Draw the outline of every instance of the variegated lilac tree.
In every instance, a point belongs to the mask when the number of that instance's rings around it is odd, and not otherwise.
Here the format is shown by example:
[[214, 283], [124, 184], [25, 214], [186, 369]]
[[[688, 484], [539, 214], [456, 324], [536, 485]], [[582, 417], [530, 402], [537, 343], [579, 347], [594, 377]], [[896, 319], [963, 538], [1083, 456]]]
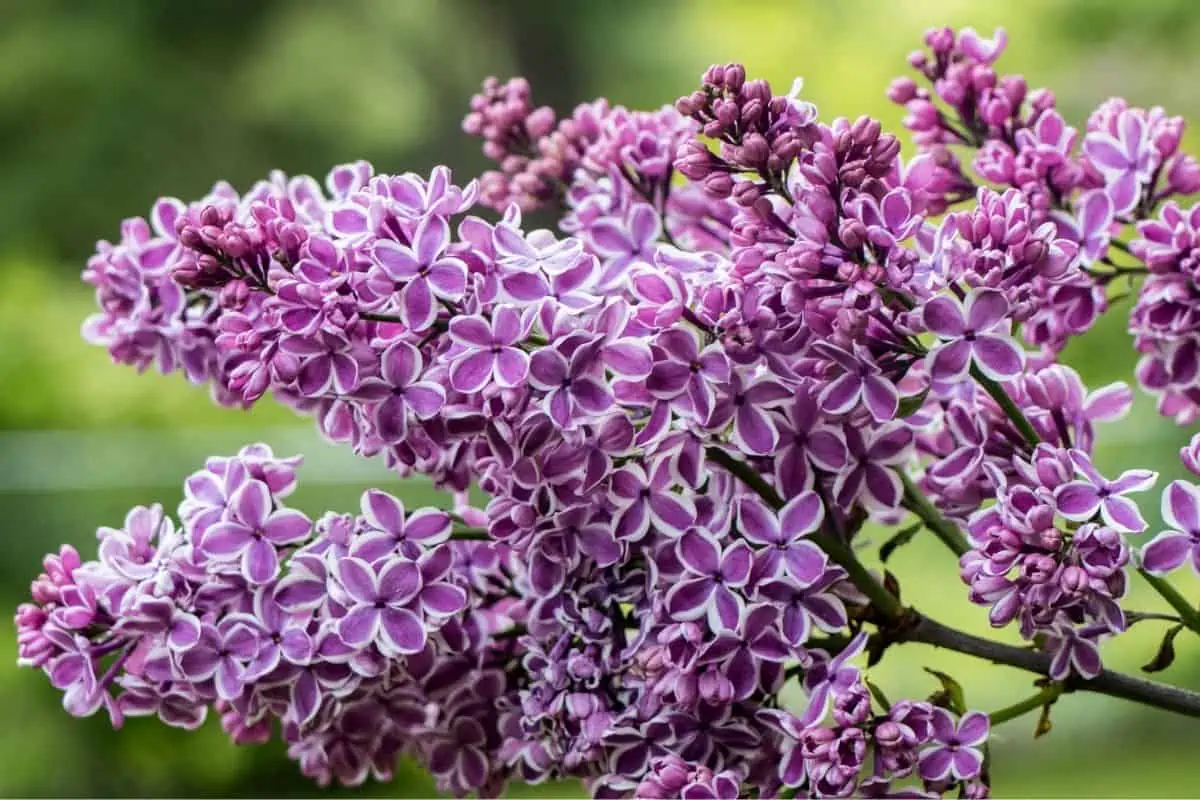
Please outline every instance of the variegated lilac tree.
[[[84, 273], [101, 307], [83, 333], [120, 363], [183, 373], [223, 405], [248, 408], [267, 394], [313, 418], [325, 437], [446, 489], [446, 508], [406, 509], [395, 491], [367, 490], [358, 511], [311, 518], [288, 506], [299, 462], [254, 444], [188, 476], [176, 518], [156, 506], [132, 509], [121, 528], [100, 528], [97, 558], [86, 561], [70, 546], [48, 557], [16, 619], [21, 664], [43, 670], [72, 715], [157, 716], [171, 726], [199, 727], [211, 708], [239, 744], [282, 736], [302, 771], [322, 783], [387, 779], [401, 754], [419, 759], [447, 793], [493, 796], [509, 781], [581, 778], [597, 797], [986, 796], [989, 729], [1069, 695], [1103, 694], [1200, 717], [1200, 694], [1103, 667], [1101, 646], [1137, 623], [1200, 634], [1200, 611], [1168, 579], [1175, 570], [1200, 570], [1200, 487], [1177, 480], [1161, 496], [1168, 531], [1151, 536], [1142, 512], [1157, 475], [1136, 469], [1108, 476], [1093, 463], [1094, 425], [1120, 419], [1133, 397], [1124, 383], [1091, 389], [1057, 354], [1130, 290], [1138, 382], [1181, 425], [1200, 418], [1200, 211], [1180, 204], [1200, 188], [1200, 165], [1180, 150], [1182, 119], [1110, 99], [1077, 130], [1056, 111], [1054, 95], [992, 68], [1006, 40], [938, 28], [890, 90], [917, 147], [910, 159], [874, 119], [819, 121], [814, 107], [730, 65], [709, 68], [698, 89], [659, 111], [636, 112], [595, 100], [562, 119], [532, 104], [526, 82], [487, 80], [463, 122], [498, 168], [460, 187], [441, 166], [427, 176], [377, 174], [363, 161], [334, 168], [326, 182], [274, 174], [242, 195], [224, 183], [196, 202], [160, 199], [147, 219], [127, 219], [117, 243], [101, 242]], [[1027, 671], [1032, 695], [988, 714], [970, 705], [970, 692], [940, 672], [929, 696], [891, 700], [867, 675], [891, 650], [915, 641]], [[901, 600], [904, 578], [885, 569], [889, 554], [915, 537], [934, 536], [956, 556], [964, 596], [1028, 642], [1021, 648], [957, 630]], [[1127, 609], [1128, 583], [1144, 579], [1164, 599], [1165, 611]], [[868, 567], [864, 544], [883, 527], [896, 527]], [[558, 231], [530, 228], [525, 214], [557, 211]], [[1181, 454], [1185, 467], [1200, 476], [1200, 436]], [[491, 498], [472, 506], [473, 486]]]

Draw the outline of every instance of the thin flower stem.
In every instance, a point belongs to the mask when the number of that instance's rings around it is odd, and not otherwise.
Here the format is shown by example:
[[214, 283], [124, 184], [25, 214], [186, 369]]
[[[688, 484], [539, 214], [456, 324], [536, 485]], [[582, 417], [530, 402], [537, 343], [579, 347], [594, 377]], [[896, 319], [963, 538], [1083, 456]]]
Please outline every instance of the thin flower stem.
[[970, 550], [970, 546], [965, 536], [956, 524], [945, 518], [920, 490], [906, 473], [902, 470], [897, 470], [904, 487], [904, 507], [917, 516], [928, 529], [932, 532], [956, 555], [960, 557]]
[[[957, 630], [914, 612], [916, 620], [912, 627], [897, 637], [897, 641], [920, 642], [1035, 673], [1048, 676], [1052, 659], [1049, 654], [993, 641]], [[1070, 679], [1065, 683], [1064, 691], [1084, 691], [1102, 694], [1193, 717], [1200, 717], [1200, 693], [1108, 670], [1104, 670], [1093, 679]]]
[[1040, 438], [1033, 426], [999, 383], [989, 378], [980, 371], [977, 366], [972, 365], [970, 374], [998, 404], [1031, 448], [1039, 444]]
[[477, 528], [459, 528], [452, 530], [450, 537], [451, 540], [460, 541], [489, 541], [491, 538], [486, 530]]
[[1055, 682], [1047, 685], [1035, 694], [1021, 701], [988, 714], [990, 720], [993, 726], [1015, 719], [1025, 714], [1053, 703], [1066, 690], [1062, 683]]
[[1137, 570], [1156, 592], [1177, 612], [1182, 623], [1195, 633], [1200, 634], [1200, 612], [1168, 581], [1163, 578], [1153, 575], [1143, 569]]
[[398, 316], [389, 314], [363, 311], [358, 313], [358, 317], [363, 320], [390, 323], [394, 323], [403, 324], [403, 320]]
[[[1047, 676], [1050, 672], [1052, 657], [1046, 653], [993, 641], [946, 626], [901, 603], [899, 599], [878, 582], [858, 560], [848, 545], [823, 532], [810, 537], [836, 563], [846, 569], [850, 581], [866, 595], [885, 623], [878, 634], [889, 643], [915, 642], [924, 643]], [[1071, 679], [1064, 684], [1064, 691], [1088, 691], [1125, 699], [1145, 705], [1193, 717], [1200, 717], [1200, 693], [1111, 671], [1105, 670], [1091, 680]], [[707, 457], [741, 480], [776, 510], [784, 505], [782, 497], [748, 463], [736, 459], [716, 446], [706, 449]], [[1188, 618], [1197, 614], [1188, 606]]]

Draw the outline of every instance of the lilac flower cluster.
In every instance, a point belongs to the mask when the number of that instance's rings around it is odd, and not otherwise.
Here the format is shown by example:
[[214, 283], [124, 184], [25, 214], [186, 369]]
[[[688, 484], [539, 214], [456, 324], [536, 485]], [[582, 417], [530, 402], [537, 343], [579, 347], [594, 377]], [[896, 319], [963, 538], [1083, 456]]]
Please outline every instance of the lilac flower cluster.
[[[322, 782], [387, 778], [399, 753], [419, 758], [447, 793], [493, 795], [509, 780], [583, 779], [598, 797], [987, 796], [989, 715], [971, 709], [947, 675], [930, 699], [889, 701], [863, 670], [896, 644], [931, 636], [929, 618], [899, 602], [900, 580], [860, 562], [865, 526], [916, 520], [956, 552], [969, 598], [1035, 645], [1009, 662], [1045, 674], [1054, 693], [1104, 677], [1099, 644], [1131, 624], [1121, 604], [1135, 568], [1156, 581], [1200, 551], [1200, 489], [1177, 481], [1164, 495], [1169, 531], [1138, 548], [1128, 540], [1147, 528], [1136, 498], [1157, 476], [1139, 469], [1108, 479], [1093, 463], [1094, 423], [1120, 419], [1133, 401], [1124, 383], [1091, 390], [1057, 355], [1109, 307], [1108, 286], [1139, 271], [1120, 254], [1142, 257], [1149, 272], [1133, 314], [1142, 385], [1160, 394], [1162, 410], [1186, 421], [1199, 400], [1191, 216], [1165, 200], [1200, 189], [1200, 166], [1178, 150], [1181, 121], [1109, 101], [1093, 115], [1081, 140], [1056, 111], [1053, 96], [993, 70], [1006, 40], [936, 29], [910, 61], [931, 88], [900, 78], [888, 94], [904, 106], [920, 152], [904, 160], [898, 139], [869, 117], [822, 123], [796, 87], [782, 96], [735, 64], [710, 67], [697, 90], [654, 112], [588, 102], [563, 119], [533, 104], [527, 82], [487, 80], [462, 124], [499, 168], [461, 187], [442, 166], [427, 176], [377, 174], [365, 161], [336, 167], [325, 181], [274, 174], [242, 196], [223, 183], [192, 204], [166, 198], [99, 248], [84, 273], [101, 307], [83, 332], [120, 362], [184, 373], [224, 404], [250, 406], [267, 394], [314, 418], [322, 434], [405, 475], [424, 474], [453, 495], [453, 509], [410, 512], [389, 492], [366, 491], [359, 515], [329, 513], [314, 522], [284, 505], [298, 464], [254, 445], [191, 476], [176, 524], [156, 508], [134, 510], [122, 530], [101, 529], [98, 561], [67, 548], [49, 557], [17, 619], [21, 663], [44, 669], [72, 714], [157, 715], [170, 725], [198, 726], [211, 705], [235, 742], [263, 741], [277, 726], [303, 771]], [[559, 232], [525, 226], [525, 211], [558, 210]], [[788, 710], [780, 691], [798, 685], [807, 702]], [[1133, 221], [1143, 238], [1126, 245], [1118, 236]], [[469, 505], [472, 486], [490, 496], [483, 509]], [[1183, 459], [1200, 475], [1200, 442]], [[912, 538], [910, 525], [884, 551]]]

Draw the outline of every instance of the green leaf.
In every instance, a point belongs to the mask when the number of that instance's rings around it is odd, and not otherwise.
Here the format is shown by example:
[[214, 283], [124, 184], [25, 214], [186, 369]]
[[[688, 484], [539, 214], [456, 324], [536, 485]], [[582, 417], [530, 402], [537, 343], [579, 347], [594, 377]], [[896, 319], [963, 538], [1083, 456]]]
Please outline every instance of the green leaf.
[[1184, 627], [1181, 623], [1169, 629], [1165, 635], [1154, 658], [1142, 667], [1143, 671], [1149, 673], [1159, 672], [1166, 669], [1174, 662], [1176, 654], [1173, 641]]
[[917, 522], [900, 530], [880, 546], [879, 555], [881, 561], [886, 563], [895, 551], [900, 547], [911, 542], [916, 535], [923, 527], [923, 523]]
[[938, 679], [942, 687], [942, 694], [950, 710], [960, 715], [966, 712], [965, 696], [962, 686], [953, 678], [945, 673], [926, 667], [925, 671]]
[[1052, 724], [1050, 716], [1051, 709], [1054, 703], [1050, 702], [1043, 705], [1034, 733], [1034, 738], [1036, 739], [1041, 737], [1048, 733], [1052, 730]]
[[881, 688], [870, 680], [863, 679], [876, 702], [880, 705], [882, 711], [885, 713], [893, 706]]
[[929, 387], [917, 394], [904, 397], [900, 399], [896, 419], [903, 419], [917, 412], [924, 404], [929, 392]]

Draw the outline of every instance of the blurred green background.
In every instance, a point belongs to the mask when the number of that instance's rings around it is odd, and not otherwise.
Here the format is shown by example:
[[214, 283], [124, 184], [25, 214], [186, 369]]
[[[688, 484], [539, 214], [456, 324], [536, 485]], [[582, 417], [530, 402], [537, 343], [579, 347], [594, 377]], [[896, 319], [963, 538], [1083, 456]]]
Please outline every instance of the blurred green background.
[[[166, 0], [0, 0], [0, 387], [0, 501], [5, 513], [0, 599], [10, 609], [23, 599], [43, 553], [67, 540], [92, 553], [96, 525], [118, 524], [133, 503], [177, 503], [180, 479], [212, 452], [228, 452], [253, 439], [308, 456], [299, 503], [307, 511], [353, 507], [363, 487], [393, 482], [381, 467], [320, 443], [307, 424], [268, 404], [247, 414], [220, 410], [177, 376], [136, 375], [80, 341], [76, 332], [92, 301], [77, 277], [96, 239], [115, 236], [120, 218], [144, 213], [159, 194], [195, 197], [220, 177], [243, 187], [272, 168], [322, 175], [331, 164], [367, 157], [382, 171], [424, 170], [448, 162], [463, 179], [484, 167], [476, 146], [457, 130], [466, 101], [484, 75], [527, 75], [538, 99], [562, 110], [599, 94], [633, 107], [656, 107], [691, 89], [708, 63], [739, 60], [784, 90], [797, 73], [824, 116], [871, 113], [895, 130], [901, 114], [883, 100], [883, 91], [930, 24], [1007, 26], [1012, 44], [1000, 67], [1057, 90], [1062, 110], [1076, 122], [1112, 94], [1198, 118], [1200, 6], [1190, 0], [1015, 2], [825, 0], [506, 2], [482, 0], [205, 0], [189, 3]], [[0, 638], [0, 796], [302, 796], [322, 793], [301, 778], [278, 746], [233, 748], [214, 724], [189, 735], [140, 719], [113, 734], [105, 719], [72, 720], [40, 674], [16, 669], [11, 630]], [[1031, 719], [1011, 723], [995, 736], [995, 787], [997, 796], [1200, 796], [1200, 782], [1190, 760], [1200, 727], [1103, 699], [1068, 695], [1055, 710], [1053, 732], [1034, 743]], [[891, 653], [876, 678], [892, 696], [932, 691], [924, 664], [952, 672], [966, 685], [969, 704], [989, 710], [1026, 694], [1030, 680], [1022, 674], [910, 646]], [[1177, 449], [1190, 433], [1158, 418], [1143, 397], [1130, 420], [1101, 431], [1100, 461], [1109, 471], [1137, 464], [1178, 476]], [[918, 542], [894, 560], [908, 598], [931, 607], [945, 620], [981, 631], [985, 613], [966, 604], [949, 555]], [[1091, 385], [1129, 377], [1134, 360], [1119, 311], [1067, 354]], [[1163, 625], [1147, 621], [1105, 652], [1110, 665], [1133, 670], [1152, 656]], [[432, 784], [408, 767], [393, 784], [339, 794], [431, 796]], [[1183, 640], [1168, 680], [1200, 688], [1200, 647]], [[437, 501], [427, 484], [405, 484], [399, 491], [415, 502]], [[1137, 585], [1132, 607], [1157, 608], [1153, 598]], [[537, 788], [541, 796], [576, 794], [576, 786]]]

